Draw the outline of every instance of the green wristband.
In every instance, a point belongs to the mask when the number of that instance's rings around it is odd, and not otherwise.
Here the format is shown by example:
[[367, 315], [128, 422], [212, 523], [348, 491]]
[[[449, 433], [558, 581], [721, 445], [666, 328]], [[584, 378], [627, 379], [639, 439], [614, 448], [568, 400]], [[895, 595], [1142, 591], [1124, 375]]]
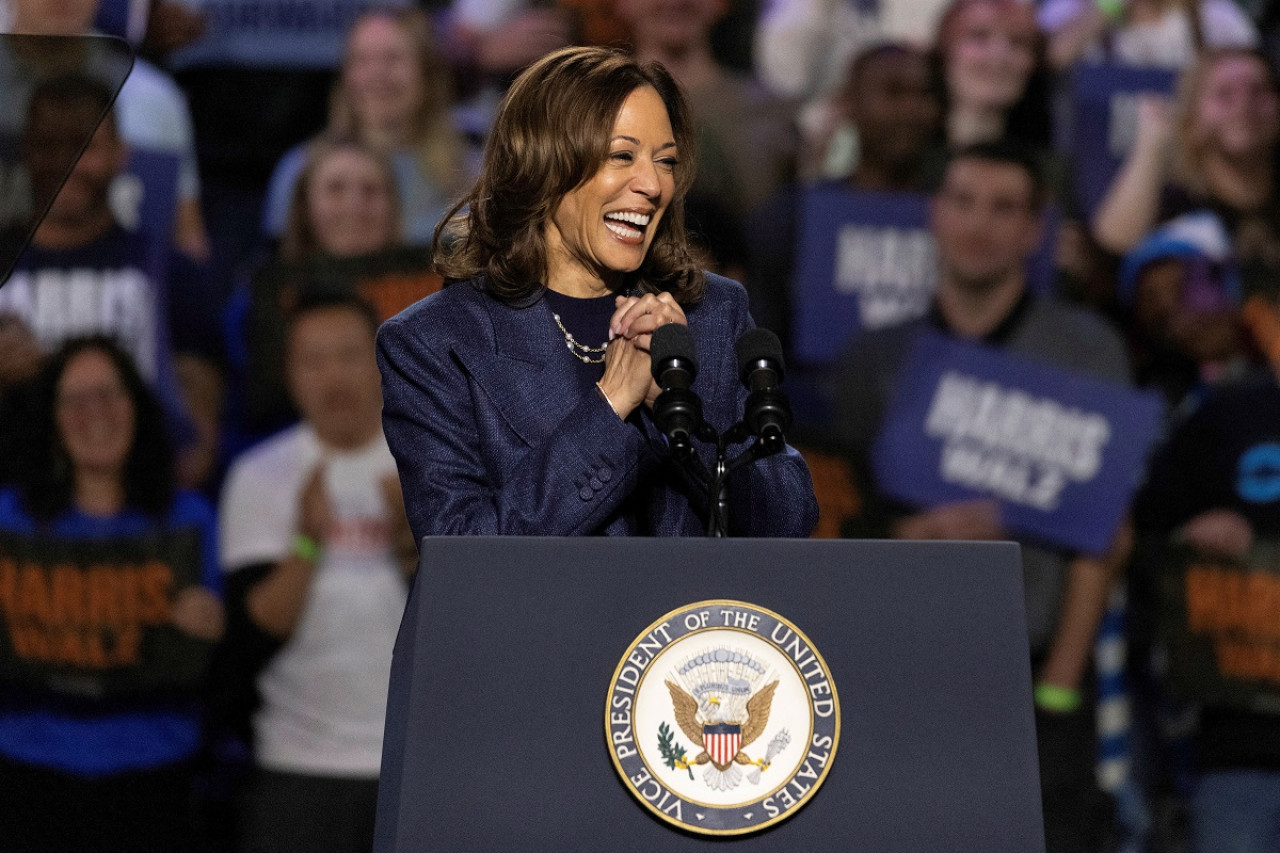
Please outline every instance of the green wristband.
[[1118, 21], [1124, 16], [1126, 7], [1125, 0], [1094, 0], [1095, 7], [1106, 16], [1111, 21]]
[[1045, 710], [1063, 713], [1067, 713], [1077, 710], [1082, 703], [1081, 691], [1075, 689], [1042, 683], [1036, 685], [1034, 689], [1034, 701], [1037, 706]]
[[322, 548], [320, 544], [314, 539], [304, 534], [299, 533], [295, 535], [292, 544], [292, 554], [308, 562], [317, 562], [321, 556]]

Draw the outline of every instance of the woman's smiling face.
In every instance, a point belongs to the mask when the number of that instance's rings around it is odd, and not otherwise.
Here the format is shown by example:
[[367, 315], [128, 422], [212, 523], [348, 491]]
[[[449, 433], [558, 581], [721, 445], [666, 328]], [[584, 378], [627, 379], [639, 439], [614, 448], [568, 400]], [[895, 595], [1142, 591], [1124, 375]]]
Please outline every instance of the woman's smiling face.
[[1274, 149], [1280, 134], [1280, 97], [1274, 89], [1271, 76], [1260, 58], [1243, 54], [1223, 57], [1206, 72], [1196, 105], [1196, 120], [1194, 131], [1226, 157], [1249, 157], [1267, 153]]
[[945, 59], [947, 84], [953, 103], [969, 103], [982, 108], [1008, 109], [1022, 97], [1035, 66], [1036, 25], [1033, 13], [1024, 4], [980, 1], [964, 7], [951, 30], [949, 43], [942, 46]]
[[544, 227], [548, 258], [548, 286], [555, 290], [577, 296], [597, 295], [614, 284], [620, 276], [641, 267], [661, 220], [675, 192], [675, 174], [679, 157], [667, 108], [655, 89], [644, 85], [628, 95], [615, 121], [607, 158], [591, 178], [565, 195]]
[[135, 431], [135, 414], [134, 405], [123, 380], [110, 357], [100, 350], [87, 349], [72, 357], [65, 367], [57, 387], [55, 420], [63, 447], [76, 470], [121, 475], [133, 444]]
[[367, 127], [402, 130], [420, 108], [423, 97], [420, 62], [414, 51], [414, 45], [402, 27], [386, 15], [370, 15], [357, 25], [351, 36], [342, 77], [360, 124]]
[[393, 191], [385, 170], [368, 154], [352, 147], [339, 147], [326, 155], [314, 168], [307, 188], [305, 200], [316, 244], [322, 251], [341, 257], [360, 255], [381, 249], [396, 241]]

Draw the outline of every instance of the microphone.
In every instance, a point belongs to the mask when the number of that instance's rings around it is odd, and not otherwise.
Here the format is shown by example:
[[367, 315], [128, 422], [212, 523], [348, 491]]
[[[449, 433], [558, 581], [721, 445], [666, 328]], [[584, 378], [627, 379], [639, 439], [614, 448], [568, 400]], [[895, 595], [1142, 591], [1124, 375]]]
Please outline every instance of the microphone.
[[742, 335], [736, 344], [740, 380], [750, 391], [745, 407], [744, 422], [751, 434], [757, 436], [766, 450], [773, 452], [781, 449], [785, 439], [785, 432], [792, 423], [792, 415], [788, 398], [779, 389], [785, 370], [782, 346], [777, 336], [768, 329], [755, 328]]
[[685, 325], [670, 323], [655, 330], [650, 338], [651, 374], [662, 391], [653, 406], [654, 423], [664, 432], [673, 450], [686, 450], [692, 448], [691, 440], [702, 422], [701, 401], [691, 389], [698, 368], [693, 337]]

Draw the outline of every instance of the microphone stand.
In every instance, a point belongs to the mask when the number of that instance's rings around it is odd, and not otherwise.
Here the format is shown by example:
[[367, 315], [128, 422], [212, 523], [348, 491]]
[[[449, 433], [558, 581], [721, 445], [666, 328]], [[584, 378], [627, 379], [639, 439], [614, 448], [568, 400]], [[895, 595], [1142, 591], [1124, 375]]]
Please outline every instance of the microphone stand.
[[686, 472], [706, 494], [708, 499], [708, 515], [707, 536], [714, 538], [727, 537], [729, 528], [729, 501], [728, 478], [733, 471], [778, 452], [784, 446], [782, 441], [768, 442], [758, 439], [731, 460], [726, 457], [729, 445], [742, 442], [751, 437], [748, 427], [742, 420], [722, 434], [704, 421], [697, 427], [697, 437], [716, 446], [714, 465], [709, 469], [701, 460], [690, 443], [673, 448], [672, 456], [683, 465]]
[[[735, 344], [742, 381], [750, 389], [742, 419], [722, 434], [703, 420], [701, 402], [691, 387], [698, 368], [693, 342], [685, 326], [667, 325], [655, 331], [651, 348], [652, 375], [663, 389], [653, 406], [654, 421], [668, 439], [670, 452], [697, 486], [706, 493], [708, 501], [708, 537], [719, 538], [728, 536], [730, 514], [728, 480], [734, 470], [780, 451], [785, 445], [784, 431], [791, 422], [789, 401], [776, 387], [782, 376], [782, 351], [776, 335], [764, 329], [750, 330]], [[709, 471], [693, 447], [694, 437], [715, 446], [715, 462]], [[731, 460], [727, 458], [728, 446], [744, 442], [754, 435], [757, 439]]]

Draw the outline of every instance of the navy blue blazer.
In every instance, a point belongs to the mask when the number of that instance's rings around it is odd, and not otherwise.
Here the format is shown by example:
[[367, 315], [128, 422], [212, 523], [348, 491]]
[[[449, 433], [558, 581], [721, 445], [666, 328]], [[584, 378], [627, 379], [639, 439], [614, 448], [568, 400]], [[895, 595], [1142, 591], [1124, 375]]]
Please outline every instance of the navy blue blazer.
[[[480, 280], [450, 285], [385, 322], [378, 333], [378, 358], [383, 381], [385, 435], [398, 464], [408, 517], [416, 539], [429, 535], [705, 535], [706, 498], [664, 454], [665, 440], [643, 405], [624, 422], [598, 393], [581, 391], [573, 356], [566, 349], [544, 298], [520, 308], [495, 298]], [[693, 388], [703, 398], [705, 420], [722, 431], [740, 419], [746, 392], [738, 378], [733, 342], [752, 325], [745, 290], [735, 281], [709, 274], [705, 299], [685, 310], [700, 364]], [[742, 468], [730, 479], [730, 531], [738, 535], [806, 537], [817, 523], [817, 506], [808, 470], [799, 454], [790, 449]], [[699, 451], [706, 462], [713, 458], [705, 445]]]

